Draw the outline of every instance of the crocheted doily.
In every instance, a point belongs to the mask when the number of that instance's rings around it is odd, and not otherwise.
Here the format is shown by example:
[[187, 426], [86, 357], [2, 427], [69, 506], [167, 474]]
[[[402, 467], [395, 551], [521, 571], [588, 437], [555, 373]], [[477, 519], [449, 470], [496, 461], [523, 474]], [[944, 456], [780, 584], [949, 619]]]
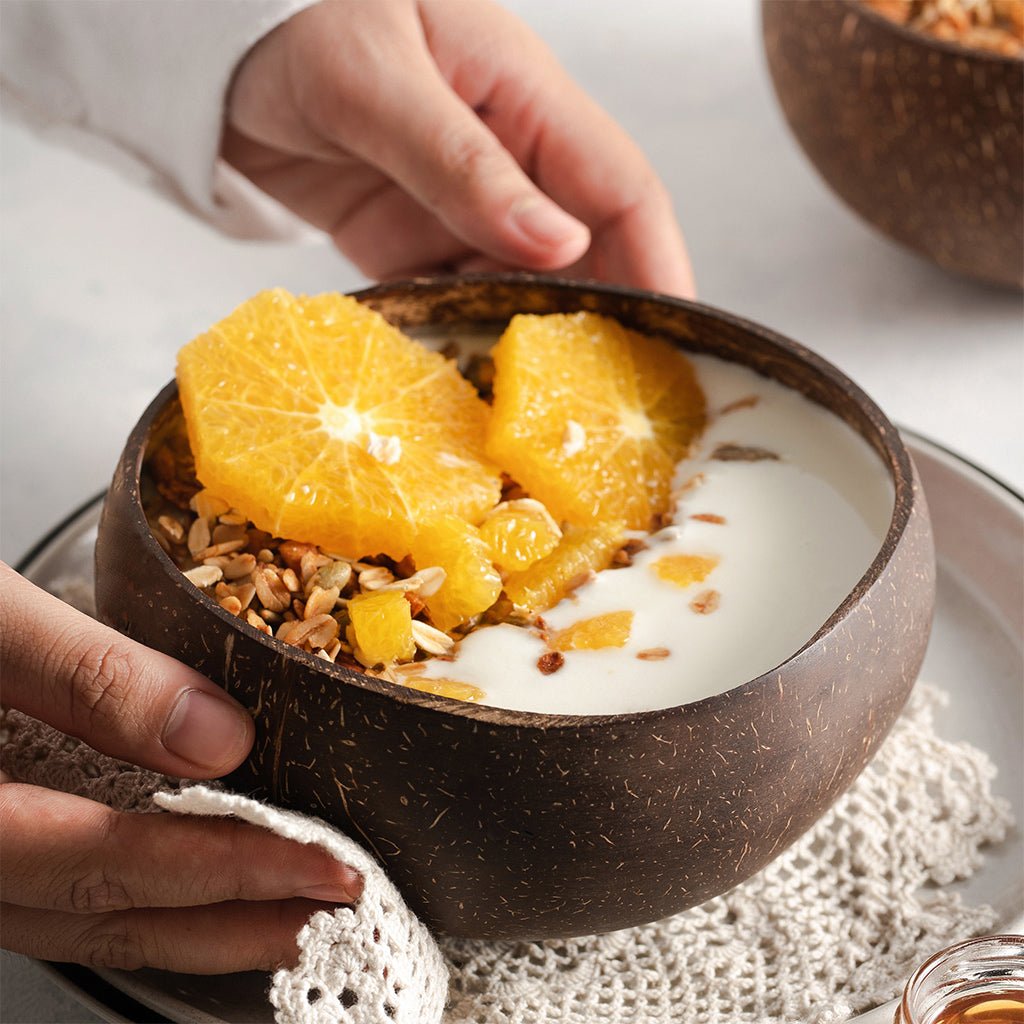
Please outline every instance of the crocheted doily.
[[124, 810], [234, 815], [304, 843], [317, 843], [365, 874], [365, 891], [355, 908], [316, 913], [299, 935], [300, 959], [295, 968], [275, 973], [269, 995], [280, 1024], [549, 1024], [647, 1024], [655, 1021], [670, 1024], [834, 1024], [896, 995], [912, 968], [941, 946], [991, 929], [996, 917], [989, 907], [969, 907], [943, 885], [971, 875], [982, 862], [982, 846], [1003, 839], [1011, 822], [1008, 804], [990, 792], [995, 770], [987, 755], [966, 744], [947, 741], [934, 733], [933, 710], [947, 701], [942, 693], [920, 684], [886, 742], [858, 780], [809, 833], [753, 878], [717, 899], [659, 922], [601, 936], [545, 942], [485, 942], [434, 938], [409, 911], [379, 865], [360, 846], [323, 823], [208, 786], [191, 786], [103, 757], [82, 744], [14, 711], [4, 714], [0, 767], [14, 778], [98, 799]]

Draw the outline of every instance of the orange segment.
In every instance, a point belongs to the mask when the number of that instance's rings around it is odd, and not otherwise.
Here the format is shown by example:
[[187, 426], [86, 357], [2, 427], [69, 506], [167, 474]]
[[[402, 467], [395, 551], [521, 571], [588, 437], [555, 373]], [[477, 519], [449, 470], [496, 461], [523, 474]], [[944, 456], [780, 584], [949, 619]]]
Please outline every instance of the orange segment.
[[584, 312], [544, 316], [522, 315], [514, 317], [493, 352], [496, 371], [493, 408], [487, 432], [486, 452], [558, 519], [586, 525], [596, 520], [624, 520], [628, 528], [649, 529], [654, 516], [667, 510], [674, 466], [705, 425], [705, 399], [689, 361], [668, 342], [629, 331], [611, 319]]
[[472, 525], [454, 516], [442, 516], [424, 523], [413, 541], [412, 553], [418, 567], [439, 566], [445, 570], [445, 580], [435, 594], [423, 598], [433, 624], [441, 630], [450, 631], [468, 619], [486, 610], [497, 600], [501, 590], [501, 579], [492, 562], [489, 548]]
[[484, 691], [471, 684], [443, 677], [432, 678], [423, 676], [414, 676], [402, 675], [397, 680], [398, 684], [419, 691], [469, 702], [477, 702], [483, 700], [486, 696]]
[[512, 574], [505, 580], [504, 589], [507, 596], [515, 605], [534, 613], [539, 613], [555, 605], [569, 593], [588, 579], [589, 575], [607, 568], [611, 563], [612, 557], [622, 544], [622, 523], [603, 523], [591, 528], [571, 527], [554, 550], [522, 572]]
[[538, 501], [526, 498], [503, 502], [490, 511], [480, 527], [480, 535], [488, 545], [496, 565], [505, 571], [521, 571], [552, 551], [561, 537], [561, 530], [545, 507]]
[[688, 554], [665, 556], [652, 563], [651, 568], [660, 579], [683, 588], [703, 581], [719, 563], [716, 557]]
[[399, 660], [411, 660], [416, 650], [412, 634], [411, 606], [400, 591], [379, 591], [355, 596], [347, 603], [352, 633], [360, 660], [366, 665], [389, 664]]
[[421, 519], [449, 513], [477, 522], [500, 497], [500, 480], [484, 455], [481, 441], [489, 411], [453, 363], [407, 338], [375, 312], [346, 296], [331, 293], [307, 298], [276, 289], [259, 294], [180, 350], [178, 381], [199, 480], [267, 532], [357, 557], [380, 552], [399, 558], [408, 553], [415, 526]]
[[610, 647], [622, 648], [629, 639], [634, 613], [630, 611], [621, 611], [601, 615], [581, 620], [555, 634], [548, 645], [554, 650], [561, 652], [576, 650], [592, 650]]

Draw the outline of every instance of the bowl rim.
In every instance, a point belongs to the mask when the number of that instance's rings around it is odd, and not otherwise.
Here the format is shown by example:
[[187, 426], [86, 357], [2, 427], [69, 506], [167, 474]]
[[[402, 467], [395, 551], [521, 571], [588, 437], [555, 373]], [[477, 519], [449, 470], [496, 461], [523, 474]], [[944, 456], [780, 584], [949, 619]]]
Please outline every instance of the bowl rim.
[[[854, 12], [877, 24], [883, 25], [895, 35], [905, 41], [922, 45], [924, 49], [933, 49], [955, 56], [1008, 65], [1021, 65], [1024, 61], [1024, 49], [1020, 56], [1011, 56], [949, 40], [939, 39], [919, 30], [911, 28], [896, 22], [870, 7], [861, 0], [837, 0], [838, 4], [848, 12]], [[762, 0], [762, 3], [778, 2], [778, 0]]]
[[[694, 701], [651, 710], [596, 715], [543, 713], [497, 707], [425, 693], [325, 660], [266, 635], [227, 611], [200, 589], [191, 586], [190, 596], [225, 624], [268, 648], [340, 683], [354, 685], [402, 703], [417, 705], [476, 721], [482, 725], [544, 731], [602, 729], [608, 726], [651, 725], [680, 713], [714, 716], [738, 699], [761, 692], [770, 684], [781, 689], [780, 669], [800, 659], [848, 617], [889, 566], [916, 508], [915, 469], [896, 427], [865, 392], [833, 364], [800, 343], [752, 321], [704, 303], [636, 288], [522, 272], [501, 272], [415, 277], [376, 285], [347, 293], [361, 302], [393, 293], [439, 290], [472, 283], [550, 287], [558, 291], [602, 293], [679, 308], [721, 322], [748, 333], [796, 358], [842, 388], [876, 430], [887, 457], [879, 456], [893, 483], [893, 509], [887, 531], [871, 563], [833, 612], [804, 644], [782, 661], [754, 677], [721, 692]], [[158, 562], [175, 586], [188, 587], [186, 577], [154, 538], [142, 505], [140, 482], [149, 431], [158, 413], [177, 397], [177, 380], [172, 380], [159, 391], [133, 427], [118, 464], [125, 468], [125, 458], [131, 455], [131, 487], [127, 489], [131, 527], [142, 535], [142, 545]]]

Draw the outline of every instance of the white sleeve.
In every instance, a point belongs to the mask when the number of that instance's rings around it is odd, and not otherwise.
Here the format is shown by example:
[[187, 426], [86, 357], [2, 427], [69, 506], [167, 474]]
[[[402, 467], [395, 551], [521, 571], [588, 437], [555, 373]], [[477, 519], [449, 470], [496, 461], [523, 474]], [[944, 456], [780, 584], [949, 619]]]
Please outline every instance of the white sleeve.
[[[237, 63], [264, 34], [316, 0], [0, 0], [0, 73], [5, 111], [18, 113], [36, 127], [96, 154], [98, 148], [117, 164], [143, 164], [152, 182], [190, 210], [229, 233], [254, 237], [292, 233], [296, 222], [279, 206], [218, 159], [226, 94]], [[105, 140], [100, 148], [83, 134]]]

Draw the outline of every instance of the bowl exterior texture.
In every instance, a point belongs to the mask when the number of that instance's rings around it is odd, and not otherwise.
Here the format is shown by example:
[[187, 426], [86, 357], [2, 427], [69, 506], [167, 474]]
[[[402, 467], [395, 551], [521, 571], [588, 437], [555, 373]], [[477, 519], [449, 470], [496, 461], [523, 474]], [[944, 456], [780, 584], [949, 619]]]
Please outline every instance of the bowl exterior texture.
[[893, 23], [854, 0], [816, 0], [812, 3], [762, 0], [762, 21], [768, 66], [780, 104], [797, 140], [830, 187], [859, 214], [884, 233], [952, 271], [1017, 288], [1024, 287], [1024, 61], [944, 43]]
[[697, 349], [740, 359], [833, 403], [898, 472], [896, 516], [883, 550], [855, 593], [801, 652], [777, 669], [724, 695], [669, 710], [622, 716], [558, 717], [502, 711], [416, 693], [305, 656], [258, 633], [196, 592], [150, 538], [139, 500], [140, 466], [151, 423], [174, 395], [173, 384], [156, 400], [130, 437], [107, 498], [97, 546], [97, 601], [103, 619], [129, 635], [190, 664], [216, 681], [252, 711], [258, 728], [253, 755], [228, 783], [287, 807], [310, 813], [341, 826], [380, 858], [414, 910], [436, 929], [473, 938], [532, 939], [607, 931], [657, 919], [717, 896], [757, 871], [804, 832], [851, 783], [877, 749], [909, 694], [925, 651], [934, 596], [934, 562], [928, 514], [907, 454], [891, 426], [857, 389], [815, 356], [762, 330], [692, 304], [664, 301], [638, 293], [547, 282], [485, 279], [385, 287], [366, 296], [400, 323], [500, 320], [517, 311], [594, 308]]

